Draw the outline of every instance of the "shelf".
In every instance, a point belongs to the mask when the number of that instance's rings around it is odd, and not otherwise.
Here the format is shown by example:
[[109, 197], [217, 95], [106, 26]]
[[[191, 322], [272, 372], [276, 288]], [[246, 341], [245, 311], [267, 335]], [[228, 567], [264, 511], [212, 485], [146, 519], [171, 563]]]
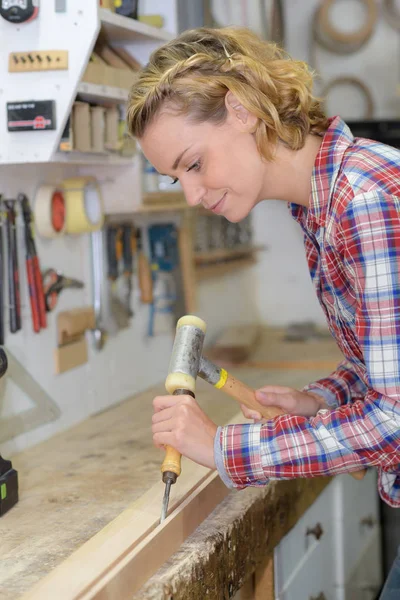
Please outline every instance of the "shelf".
[[162, 29], [156, 28], [127, 17], [122, 16], [104, 8], [100, 8], [99, 13], [102, 30], [110, 42], [129, 42], [138, 40], [142, 40], [164, 42], [173, 39], [174, 35]]
[[228, 249], [217, 249], [212, 251], [199, 253], [195, 253], [195, 261], [196, 265], [203, 265], [201, 264], [209, 265], [212, 263], [219, 263], [223, 261], [231, 261], [241, 258], [252, 256], [255, 252], [263, 250], [265, 246], [243, 246], [238, 248]]
[[135, 213], [142, 213], [142, 214], [146, 213], [169, 212], [174, 212], [187, 210], [191, 210], [189, 206], [185, 203], [181, 202], [174, 202], [172, 201], [164, 204], [144, 205], [143, 204], [139, 206], [135, 209]]
[[94, 165], [105, 166], [109, 165], [114, 166], [126, 166], [133, 165], [134, 157], [124, 157], [116, 154], [88, 153], [84, 153], [76, 151], [67, 152], [57, 151], [49, 162], [54, 163], [64, 164], [64, 163], [80, 165]]
[[186, 205], [185, 197], [182, 191], [172, 192], [161, 191], [159, 192], [144, 193], [143, 198], [143, 204], [147, 206], [149, 205], [154, 206], [152, 205], [166, 204], [170, 202], [179, 202]]
[[237, 259], [222, 263], [209, 264], [205, 266], [196, 266], [195, 270], [196, 276], [196, 280], [199, 281], [216, 277], [221, 277], [233, 272], [253, 265], [257, 262], [253, 256]]
[[113, 87], [105, 85], [98, 85], [91, 83], [82, 82], [78, 85], [77, 92], [81, 99], [87, 102], [99, 104], [122, 103], [127, 102], [129, 95], [129, 91], [125, 89]]

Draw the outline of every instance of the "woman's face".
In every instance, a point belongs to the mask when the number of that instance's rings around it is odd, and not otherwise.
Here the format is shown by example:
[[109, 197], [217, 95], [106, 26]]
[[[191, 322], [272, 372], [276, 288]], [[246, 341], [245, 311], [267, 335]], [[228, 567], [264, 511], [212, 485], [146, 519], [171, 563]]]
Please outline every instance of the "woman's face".
[[140, 140], [140, 144], [146, 157], [159, 173], [167, 175], [180, 182], [187, 201], [190, 206], [202, 205], [232, 222], [238, 222], [245, 218], [256, 204], [263, 200], [262, 193], [265, 176], [266, 163], [259, 154], [253, 132], [255, 128], [256, 118], [239, 110], [229, 109], [224, 124], [218, 125], [208, 122], [197, 124], [191, 122], [187, 117], [164, 111], [148, 126], [144, 135]]

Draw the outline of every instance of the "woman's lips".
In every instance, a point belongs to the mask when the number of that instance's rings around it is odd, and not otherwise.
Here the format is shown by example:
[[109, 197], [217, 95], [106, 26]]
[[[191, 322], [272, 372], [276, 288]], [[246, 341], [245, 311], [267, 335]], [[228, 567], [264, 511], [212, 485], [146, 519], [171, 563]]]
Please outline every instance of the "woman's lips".
[[226, 195], [226, 191], [225, 193], [221, 199], [214, 206], [210, 208], [211, 211], [217, 214], [218, 214], [222, 211], [224, 203], [224, 202]]

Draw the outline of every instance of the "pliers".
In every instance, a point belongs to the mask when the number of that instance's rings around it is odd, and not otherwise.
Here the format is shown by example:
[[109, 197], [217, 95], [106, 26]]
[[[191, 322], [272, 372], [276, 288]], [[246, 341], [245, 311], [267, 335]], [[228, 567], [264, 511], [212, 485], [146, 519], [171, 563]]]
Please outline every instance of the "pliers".
[[44, 292], [46, 311], [49, 312], [54, 309], [57, 303], [59, 295], [63, 289], [72, 288], [79, 289], [84, 287], [84, 283], [82, 281], [72, 278], [63, 276], [62, 274], [53, 269], [47, 269], [43, 274], [43, 282]]

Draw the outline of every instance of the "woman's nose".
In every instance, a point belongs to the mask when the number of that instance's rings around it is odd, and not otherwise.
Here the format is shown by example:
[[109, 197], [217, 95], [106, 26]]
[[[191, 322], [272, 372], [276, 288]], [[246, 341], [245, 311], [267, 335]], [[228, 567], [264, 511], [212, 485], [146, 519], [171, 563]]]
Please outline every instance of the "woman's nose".
[[194, 207], [202, 203], [202, 199], [204, 198], [206, 191], [204, 188], [197, 186], [193, 186], [182, 184], [182, 188], [187, 202], [189, 206]]

